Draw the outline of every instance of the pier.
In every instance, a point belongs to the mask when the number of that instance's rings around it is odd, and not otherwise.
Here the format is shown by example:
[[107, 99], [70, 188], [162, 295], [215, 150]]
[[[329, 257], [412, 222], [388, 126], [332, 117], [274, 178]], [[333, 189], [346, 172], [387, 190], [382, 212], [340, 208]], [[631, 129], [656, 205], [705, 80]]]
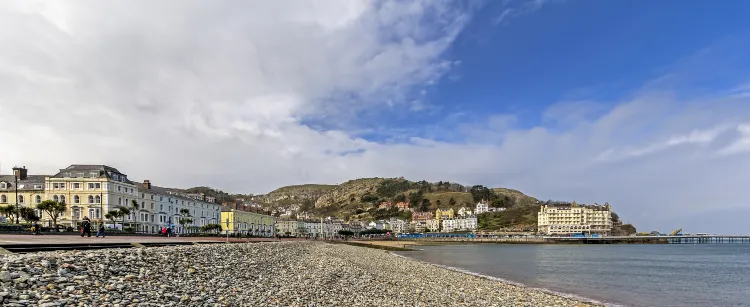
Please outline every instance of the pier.
[[561, 243], [584, 244], [676, 244], [750, 244], [750, 235], [676, 235], [672, 236], [620, 236], [598, 237], [543, 237], [545, 243]]

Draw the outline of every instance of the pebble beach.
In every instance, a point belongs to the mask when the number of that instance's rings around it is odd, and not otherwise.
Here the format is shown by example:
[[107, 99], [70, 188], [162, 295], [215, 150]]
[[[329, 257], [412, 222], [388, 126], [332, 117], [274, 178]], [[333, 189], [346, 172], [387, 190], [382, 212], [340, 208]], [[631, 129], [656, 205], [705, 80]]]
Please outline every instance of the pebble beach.
[[536, 290], [499, 282], [450, 270], [391, 254], [387, 251], [337, 244], [298, 241], [248, 244], [221, 244], [169, 247], [53, 252], [19, 255], [4, 255], [0, 257], [0, 305], [5, 306], [588, 306], [592, 304]]

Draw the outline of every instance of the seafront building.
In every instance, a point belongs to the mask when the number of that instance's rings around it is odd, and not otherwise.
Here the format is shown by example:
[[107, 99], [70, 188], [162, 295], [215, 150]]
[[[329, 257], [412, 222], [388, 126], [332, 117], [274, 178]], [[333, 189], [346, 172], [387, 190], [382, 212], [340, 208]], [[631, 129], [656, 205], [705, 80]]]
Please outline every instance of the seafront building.
[[275, 229], [276, 221], [274, 217], [267, 215], [241, 210], [237, 208], [230, 208], [224, 207], [221, 212], [221, 224], [224, 230], [230, 234], [247, 235], [265, 237], [273, 237], [276, 233]]
[[[45, 190], [45, 178], [49, 176], [41, 175], [28, 175], [28, 170], [24, 167], [20, 168], [13, 168], [14, 175], [0, 175], [0, 206], [14, 205], [34, 207], [46, 199]], [[37, 209], [37, 216], [41, 213]], [[6, 219], [6, 217], [0, 217], [0, 219]], [[17, 202], [13, 200], [17, 198]], [[16, 185], [17, 177], [18, 180]]]
[[543, 205], [538, 214], [538, 233], [545, 235], [567, 235], [578, 234], [591, 235], [595, 234], [605, 236], [610, 235], [613, 227], [611, 207], [607, 202], [604, 206], [594, 205], [580, 205], [575, 202], [571, 204], [555, 205]]
[[[97, 223], [101, 222], [109, 223], [109, 227], [126, 227], [139, 232], [154, 233], [165, 227], [171, 228], [176, 233], [197, 232], [200, 226], [219, 223], [220, 206], [215, 203], [196, 199], [169, 189], [153, 186], [147, 179], [142, 183], [131, 181], [126, 174], [113, 167], [102, 165], [84, 165], [74, 164], [53, 175], [29, 175], [26, 167], [14, 168], [14, 174], [0, 176], [0, 205], [15, 205], [16, 178], [18, 178], [18, 205], [33, 208], [44, 200], [50, 200], [67, 203], [68, 209], [57, 219], [58, 225], [75, 227], [86, 217]], [[105, 216], [108, 212], [128, 207], [130, 214], [116, 221], [106, 221]], [[37, 211], [41, 223], [51, 226], [51, 220], [48, 214]], [[179, 218], [184, 216], [192, 220], [184, 225], [179, 225]], [[182, 209], [187, 210], [187, 214], [181, 213]]]
[[293, 220], [277, 220], [276, 225], [276, 229], [278, 234], [284, 236], [289, 236], [298, 237], [306, 235], [305, 226], [305, 222], [301, 221]]
[[391, 218], [388, 223], [390, 224], [390, 229], [395, 233], [407, 233], [409, 229], [409, 225], [406, 221], [394, 218]]
[[429, 229], [430, 232], [437, 232], [441, 231], [441, 224], [440, 220], [434, 219], [426, 221], [426, 225], [427, 229]]

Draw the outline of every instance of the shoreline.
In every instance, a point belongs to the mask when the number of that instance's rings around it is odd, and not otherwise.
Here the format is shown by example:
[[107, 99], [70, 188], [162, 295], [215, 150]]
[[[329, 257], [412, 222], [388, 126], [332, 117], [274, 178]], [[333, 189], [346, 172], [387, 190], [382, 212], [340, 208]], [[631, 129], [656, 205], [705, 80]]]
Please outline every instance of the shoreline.
[[389, 252], [394, 256], [399, 257], [444, 269], [488, 280], [518, 287], [531, 291], [538, 291], [557, 296], [600, 306], [613, 307], [624, 307], [625, 305], [611, 303], [571, 293], [527, 285], [523, 283], [510, 280], [499, 277], [487, 275], [480, 273], [460, 268], [428, 262], [418, 259], [409, 257], [405, 255], [401, 255], [394, 252]]
[[0, 305], [23, 306], [57, 306], [75, 304], [106, 306], [120, 305], [173, 306], [399, 306], [602, 306], [593, 303], [451, 270], [381, 250], [346, 245], [296, 241], [246, 244], [219, 244], [164, 247], [52, 252], [0, 256]]

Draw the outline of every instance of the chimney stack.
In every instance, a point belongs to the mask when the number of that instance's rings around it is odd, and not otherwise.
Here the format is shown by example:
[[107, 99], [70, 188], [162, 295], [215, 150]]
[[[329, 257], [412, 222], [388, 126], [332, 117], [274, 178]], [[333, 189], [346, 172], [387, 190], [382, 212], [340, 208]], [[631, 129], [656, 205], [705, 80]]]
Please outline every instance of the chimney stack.
[[151, 184], [149, 180], [144, 180], [143, 184], [145, 188], [150, 190], [151, 188]]
[[23, 180], [27, 179], [28, 173], [28, 172], [25, 166], [21, 167], [23, 168], [15, 167], [13, 168], [14, 176], [18, 178], [19, 180]]

